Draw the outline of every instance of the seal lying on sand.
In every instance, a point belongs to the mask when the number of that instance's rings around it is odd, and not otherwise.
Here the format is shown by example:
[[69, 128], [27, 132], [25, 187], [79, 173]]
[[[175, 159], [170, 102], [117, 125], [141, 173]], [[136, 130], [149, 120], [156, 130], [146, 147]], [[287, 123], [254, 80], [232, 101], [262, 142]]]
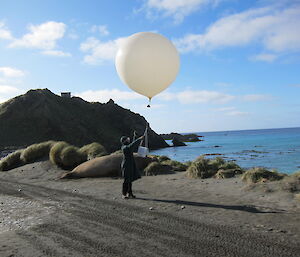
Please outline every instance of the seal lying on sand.
[[[112, 154], [96, 158], [85, 162], [81, 164], [75, 168], [70, 172], [65, 173], [59, 178], [73, 178], [96, 177], [102, 177], [117, 176], [121, 176], [121, 164], [123, 156], [120, 152], [115, 154]], [[141, 157], [136, 154], [134, 154], [135, 161], [138, 169], [142, 170], [153, 160], [148, 157]]]

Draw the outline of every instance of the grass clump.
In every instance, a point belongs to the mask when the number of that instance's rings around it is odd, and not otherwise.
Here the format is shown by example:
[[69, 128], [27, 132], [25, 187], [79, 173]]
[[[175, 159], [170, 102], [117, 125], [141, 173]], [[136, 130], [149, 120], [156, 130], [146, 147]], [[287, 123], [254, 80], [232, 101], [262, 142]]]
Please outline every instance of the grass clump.
[[[217, 157], [213, 159], [207, 159], [203, 156], [201, 156], [191, 163], [190, 164], [186, 172], [188, 177], [193, 178], [209, 178], [215, 176], [215, 175], [219, 178], [225, 178], [233, 176], [242, 173], [243, 170], [240, 166], [233, 162], [226, 162], [223, 158], [219, 157]], [[220, 171], [218, 175], [216, 175], [219, 171]]]
[[79, 149], [80, 152], [85, 155], [87, 160], [94, 159], [92, 158], [100, 157], [108, 154], [105, 148], [100, 144], [95, 142], [84, 146]]
[[79, 148], [78, 148], [67, 143], [63, 141], [61, 141], [54, 144], [49, 153], [49, 158], [52, 163], [64, 169], [71, 169], [75, 167], [86, 160], [86, 155], [79, 151]]
[[70, 145], [65, 147], [61, 150], [59, 157], [62, 165], [62, 168], [67, 169], [72, 169], [83, 162], [86, 161], [86, 155], [79, 151], [79, 148], [78, 148], [74, 146]]
[[23, 150], [18, 150], [12, 153], [0, 160], [0, 171], [7, 171], [20, 166], [23, 165], [23, 162], [20, 157], [22, 153]]
[[213, 176], [216, 174], [217, 170], [215, 167], [215, 165], [211, 165], [211, 160], [207, 159], [204, 158], [204, 156], [200, 156], [193, 162], [192, 163], [187, 170], [187, 176], [193, 178], [208, 178]]
[[216, 178], [221, 179], [230, 178], [235, 176], [236, 174], [236, 170], [234, 169], [222, 169], [218, 170], [215, 176]]
[[54, 141], [47, 141], [40, 143], [31, 145], [24, 149], [20, 157], [23, 162], [26, 163], [30, 163], [35, 161], [41, 158], [48, 156], [51, 148], [56, 142]]
[[245, 172], [242, 177], [242, 180], [249, 183], [254, 183], [266, 181], [274, 181], [283, 179], [286, 175], [273, 170], [274, 171], [271, 171], [261, 167], [256, 167], [251, 169], [250, 169]]
[[297, 172], [285, 177], [282, 181], [282, 189], [289, 192], [294, 193], [300, 192], [300, 171]]
[[63, 141], [61, 141], [56, 143], [55, 143], [50, 150], [49, 154], [49, 158], [52, 163], [60, 167], [63, 167], [63, 164], [61, 158], [61, 153], [65, 147], [71, 146], [69, 144]]
[[168, 160], [172, 160], [167, 156], [161, 155], [163, 156], [157, 156], [159, 162], [167, 161]]
[[168, 165], [162, 164], [158, 162], [154, 161], [155, 162], [151, 162], [144, 170], [144, 175], [149, 176], [163, 174], [167, 174], [171, 172], [172, 171], [172, 167]]
[[149, 155], [150, 159], [151, 158], [155, 161], [160, 163], [168, 160], [172, 160], [167, 156], [163, 155]]
[[172, 160], [169, 159], [169, 160], [162, 161], [161, 164], [166, 165], [167, 165], [171, 166], [173, 171], [186, 171], [188, 167], [189, 166], [185, 164], [178, 161]]

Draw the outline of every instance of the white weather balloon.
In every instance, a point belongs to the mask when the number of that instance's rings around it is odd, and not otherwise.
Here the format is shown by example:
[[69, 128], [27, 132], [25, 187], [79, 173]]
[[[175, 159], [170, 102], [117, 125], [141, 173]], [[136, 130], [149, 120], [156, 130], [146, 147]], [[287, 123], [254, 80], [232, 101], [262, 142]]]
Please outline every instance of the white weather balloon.
[[131, 35], [123, 41], [118, 50], [115, 61], [116, 70], [121, 80], [130, 88], [140, 94], [149, 98], [149, 100], [156, 95], [167, 88], [175, 79], [178, 73], [180, 64], [179, 56], [177, 50], [170, 40], [160, 34], [149, 32], [142, 32]]

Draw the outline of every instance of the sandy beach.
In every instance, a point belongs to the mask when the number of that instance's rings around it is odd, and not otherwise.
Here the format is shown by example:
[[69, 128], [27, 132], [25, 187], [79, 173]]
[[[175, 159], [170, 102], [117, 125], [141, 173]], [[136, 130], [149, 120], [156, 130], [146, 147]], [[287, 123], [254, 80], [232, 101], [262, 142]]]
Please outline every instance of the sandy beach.
[[63, 171], [54, 166], [48, 160], [28, 165], [0, 174], [0, 257], [23, 256], [29, 257], [42, 256], [252, 256], [299, 256], [300, 222], [300, 202], [287, 192], [273, 192], [264, 184], [254, 187], [243, 182], [239, 178], [223, 179], [189, 179], [182, 173], [144, 177], [133, 184], [137, 199], [122, 200], [120, 191], [122, 180], [118, 178], [90, 178], [67, 180], [56, 179]]

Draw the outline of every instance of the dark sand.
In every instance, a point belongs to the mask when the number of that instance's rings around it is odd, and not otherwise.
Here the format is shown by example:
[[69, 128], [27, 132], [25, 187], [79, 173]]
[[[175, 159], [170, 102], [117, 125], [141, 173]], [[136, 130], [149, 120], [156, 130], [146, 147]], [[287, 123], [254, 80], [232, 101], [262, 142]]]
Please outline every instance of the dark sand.
[[55, 179], [63, 173], [47, 161], [27, 165], [11, 171], [0, 173], [0, 257], [22, 256], [26, 257], [49, 256], [114, 256], [142, 257], [147, 256], [237, 256], [241, 257], [268, 256], [300, 256], [300, 201], [295, 199], [293, 194], [281, 191], [271, 193], [264, 184], [253, 189], [238, 178], [220, 180], [216, 179], [187, 179], [183, 173], [147, 177], [135, 182], [133, 186], [138, 199], [122, 200], [120, 193], [122, 180], [111, 178], [90, 178], [71, 180], [59, 180]]

